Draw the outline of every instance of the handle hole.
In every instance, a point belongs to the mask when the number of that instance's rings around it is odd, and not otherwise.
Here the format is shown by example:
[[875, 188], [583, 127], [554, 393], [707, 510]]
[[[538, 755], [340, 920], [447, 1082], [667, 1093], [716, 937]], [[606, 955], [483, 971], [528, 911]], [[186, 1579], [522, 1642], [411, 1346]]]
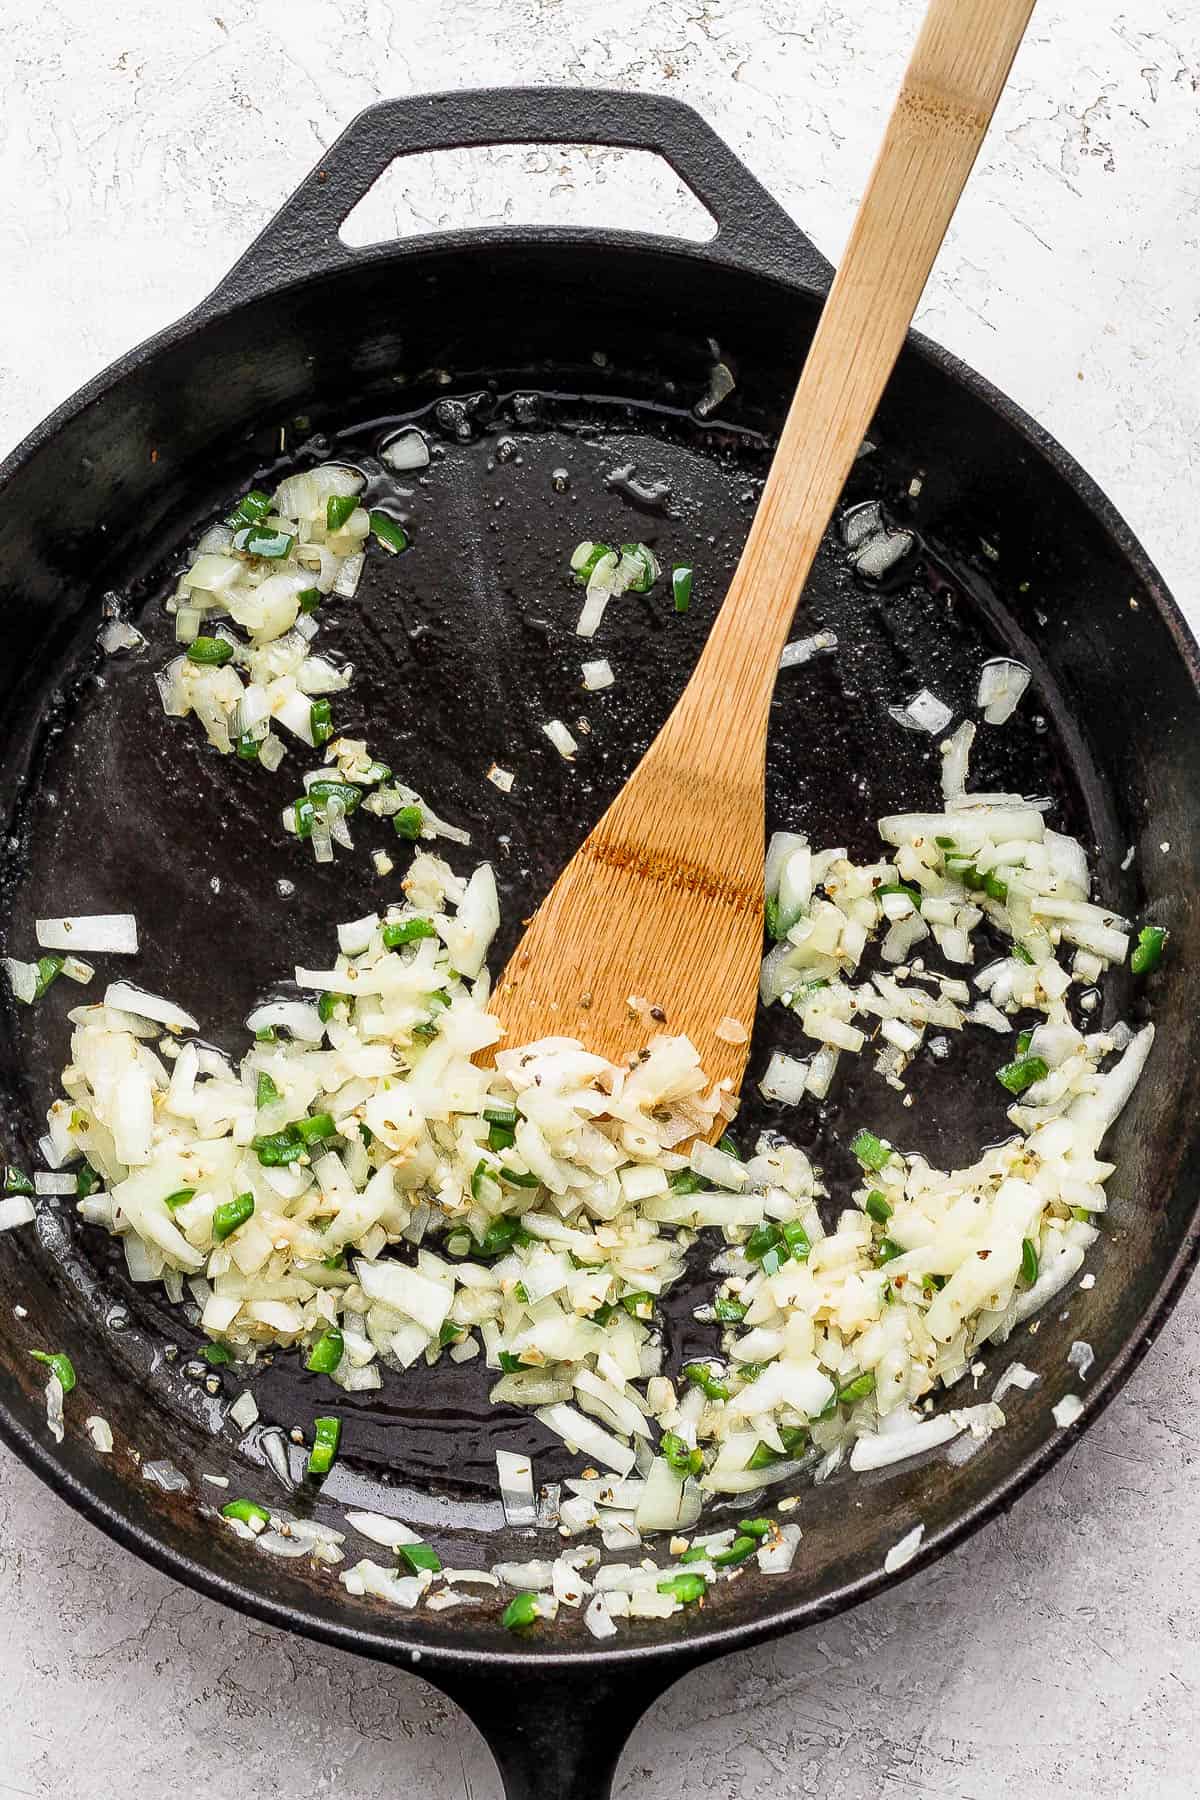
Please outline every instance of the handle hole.
[[517, 225], [604, 226], [670, 235], [699, 243], [716, 235], [717, 221], [662, 158], [652, 151], [577, 144], [530, 144], [464, 148], [402, 155], [394, 160], [343, 221], [339, 236], [348, 247], [361, 248], [401, 237], [454, 228]]

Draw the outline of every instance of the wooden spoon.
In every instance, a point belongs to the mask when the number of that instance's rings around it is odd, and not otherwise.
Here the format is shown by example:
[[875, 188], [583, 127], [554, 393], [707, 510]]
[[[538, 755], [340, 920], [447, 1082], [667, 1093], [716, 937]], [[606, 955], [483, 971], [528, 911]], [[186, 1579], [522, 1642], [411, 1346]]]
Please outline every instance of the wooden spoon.
[[[932, 0], [805, 364], [739, 565], [691, 680], [650, 749], [540, 906], [498, 984], [492, 1004], [514, 1046], [551, 1034], [581, 1038], [594, 1051], [619, 1062], [661, 1030], [689, 1035], [709, 1076], [737, 1088], [745, 1068], [762, 952], [765, 751], [769, 710], [781, 651], [819, 543], [884, 389], [1032, 11], [1033, 0]], [[655, 1008], [652, 1025], [629, 1006], [635, 996]]]

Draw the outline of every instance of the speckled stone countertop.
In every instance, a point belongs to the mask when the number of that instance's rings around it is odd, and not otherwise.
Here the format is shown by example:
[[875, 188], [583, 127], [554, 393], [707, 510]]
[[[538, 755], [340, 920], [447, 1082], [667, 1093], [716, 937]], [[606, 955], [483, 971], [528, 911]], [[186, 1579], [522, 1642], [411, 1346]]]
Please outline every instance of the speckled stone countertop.
[[[120, 350], [189, 308], [208, 290], [355, 111], [387, 94], [489, 83], [551, 81], [651, 88], [693, 101], [832, 258], [838, 254], [919, 14], [910, 0], [360, 0], [108, 0], [6, 0], [0, 37], [0, 441], [6, 447]], [[1133, 1795], [1178, 1800], [1200, 1793], [1197, 1693], [1200, 1563], [1195, 1525], [1200, 1309], [1194, 1289], [1120, 1399], [1032, 1494], [940, 1565], [835, 1623], [725, 1661], [686, 1679], [641, 1723], [621, 1766], [618, 1794], [841, 1800], [1056, 1800]], [[1112, 495], [1199, 626], [1195, 544], [1200, 238], [1200, 14], [1184, 0], [1044, 0], [920, 315], [920, 323], [1045, 422]], [[0, 1453], [0, 1796], [157, 1800], [183, 1791], [235, 1800], [496, 1795], [498, 1778], [480, 1739], [450, 1705], [421, 1682], [250, 1623], [140, 1566]], [[364, 232], [503, 219], [611, 221], [681, 230], [695, 210], [668, 180], [632, 182], [614, 154], [529, 150], [441, 157], [366, 203]]]

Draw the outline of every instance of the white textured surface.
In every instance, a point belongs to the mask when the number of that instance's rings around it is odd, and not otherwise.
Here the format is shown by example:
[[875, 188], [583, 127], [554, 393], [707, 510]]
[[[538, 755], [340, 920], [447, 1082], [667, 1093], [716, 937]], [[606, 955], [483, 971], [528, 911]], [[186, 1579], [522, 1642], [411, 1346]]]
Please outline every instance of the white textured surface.
[[[234, 8], [192, 0], [5, 0], [0, 51], [6, 102], [0, 125], [0, 444], [7, 446], [104, 362], [202, 297], [354, 111], [385, 94], [511, 80], [642, 86], [690, 97], [832, 257], [838, 251], [919, 11], [906, 0], [243, 0]], [[1030, 1497], [939, 1567], [846, 1618], [691, 1676], [640, 1727], [623, 1762], [619, 1793], [876, 1800], [1195, 1796], [1200, 1565], [1194, 1521], [1199, 1304], [1193, 1291], [1138, 1375], [1093, 1432]], [[921, 315], [922, 324], [1041, 418], [1112, 494], [1197, 621], [1193, 539], [1199, 402], [1196, 343], [1200, 221], [1200, 23], [1190, 0], [1045, 0]], [[455, 1711], [422, 1684], [247, 1622], [147, 1571], [70, 1513], [7, 1455], [0, 1455], [0, 1795], [156, 1800], [185, 1788], [233, 1800], [494, 1795], [496, 1776], [478, 1739]], [[457, 156], [410, 185], [411, 227], [501, 217], [629, 217], [618, 159], [530, 151], [492, 157], [483, 171]], [[687, 210], [663, 188], [644, 192], [636, 222], [678, 224]]]

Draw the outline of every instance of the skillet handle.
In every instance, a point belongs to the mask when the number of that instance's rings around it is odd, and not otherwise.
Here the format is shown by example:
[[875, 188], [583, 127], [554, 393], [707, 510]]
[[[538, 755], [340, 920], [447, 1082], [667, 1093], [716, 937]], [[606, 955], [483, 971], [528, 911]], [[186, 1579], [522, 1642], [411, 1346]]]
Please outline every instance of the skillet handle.
[[501, 1669], [466, 1673], [460, 1668], [416, 1671], [435, 1683], [464, 1710], [485, 1739], [500, 1770], [505, 1800], [610, 1800], [614, 1776], [623, 1751], [640, 1718], [677, 1678], [703, 1659], [693, 1654], [667, 1668], [626, 1658], [618, 1665], [596, 1657], [582, 1658], [572, 1666], [556, 1665], [532, 1654], [521, 1670]]
[[[205, 302], [200, 311], [220, 310], [309, 275], [342, 270], [389, 253], [389, 244], [353, 249], [342, 242], [338, 228], [396, 157], [435, 150], [521, 143], [578, 143], [647, 150], [663, 158], [718, 222], [717, 236], [695, 250], [714, 260], [797, 282], [823, 294], [833, 273], [831, 267], [780, 206], [693, 108], [667, 96], [605, 89], [532, 87], [467, 90], [392, 98], [365, 109], [350, 124]], [[510, 227], [469, 234], [497, 238], [528, 235]], [[595, 235], [576, 230], [557, 232], [564, 240]], [[628, 240], [644, 234], [604, 233]], [[440, 239], [468, 234], [436, 233]]]

